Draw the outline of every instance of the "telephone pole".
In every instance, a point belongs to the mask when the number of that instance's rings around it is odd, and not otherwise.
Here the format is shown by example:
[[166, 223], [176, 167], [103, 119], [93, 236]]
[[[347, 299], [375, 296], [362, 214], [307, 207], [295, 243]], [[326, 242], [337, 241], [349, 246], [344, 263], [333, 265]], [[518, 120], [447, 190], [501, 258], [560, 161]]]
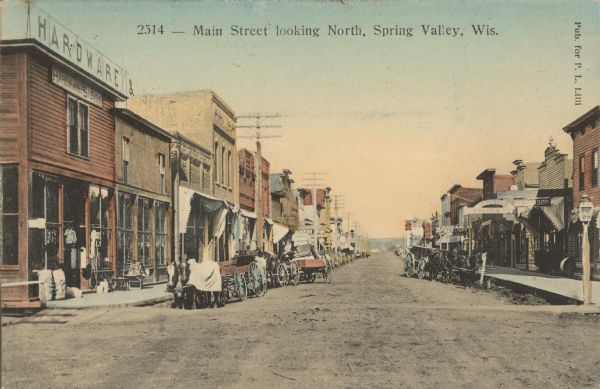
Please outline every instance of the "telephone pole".
[[269, 115], [265, 114], [256, 113], [254, 114], [244, 115], [238, 116], [238, 119], [254, 119], [254, 124], [242, 125], [235, 126], [239, 129], [242, 128], [255, 129], [255, 134], [247, 136], [239, 136], [236, 138], [244, 138], [251, 139], [256, 141], [255, 168], [255, 174], [256, 178], [255, 185], [255, 212], [257, 216], [256, 229], [257, 248], [264, 252], [264, 217], [263, 213], [262, 162], [261, 140], [268, 138], [278, 138], [282, 135], [264, 135], [261, 129], [270, 128], [280, 128], [281, 125], [264, 124], [262, 119], [279, 118], [280, 114], [273, 114]]

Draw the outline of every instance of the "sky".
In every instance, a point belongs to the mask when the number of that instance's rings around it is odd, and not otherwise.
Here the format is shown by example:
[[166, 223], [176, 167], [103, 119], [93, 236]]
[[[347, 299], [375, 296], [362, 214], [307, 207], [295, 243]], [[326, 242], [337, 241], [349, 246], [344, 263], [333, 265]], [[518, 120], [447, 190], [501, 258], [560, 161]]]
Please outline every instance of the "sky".
[[[440, 196], [455, 184], [482, 187], [475, 177], [486, 168], [496, 168], [498, 173], [510, 173], [513, 160], [540, 161], [551, 136], [562, 152], [572, 154], [572, 142], [561, 128], [600, 103], [600, 9], [598, 1], [575, 1], [487, 2], [483, 1], [355, 2], [145, 2], [124, 0], [100, 2], [78, 1], [34, 1], [34, 6], [44, 10], [127, 70], [133, 79], [136, 95], [199, 89], [213, 89], [240, 115], [257, 112], [282, 115], [269, 121], [282, 127], [264, 131], [282, 137], [265, 139], [262, 148], [273, 172], [290, 168], [298, 185], [306, 184], [309, 173], [318, 172], [323, 184], [332, 188], [332, 195], [340, 195], [346, 208], [339, 212], [371, 237], [401, 237], [405, 218], [426, 217], [440, 210]], [[5, 1], [2, 17], [2, 36], [8, 39], [24, 34], [25, 8], [21, 2]], [[320, 27], [320, 36], [274, 36], [276, 27]], [[268, 27], [267, 37], [230, 36], [230, 26]], [[374, 26], [413, 27], [413, 36], [374, 36]], [[365, 36], [328, 36], [328, 25], [343, 27], [360, 26]], [[424, 35], [422, 26], [459, 28], [462, 37]], [[194, 25], [223, 27], [223, 37], [192, 36]], [[163, 25], [163, 35], [137, 35], [139, 24]], [[498, 35], [475, 36], [472, 24], [493, 26]], [[582, 85], [582, 105], [574, 105], [574, 87]], [[574, 40], [576, 21], [581, 23], [581, 38]], [[239, 140], [239, 147], [255, 148], [249, 140]], [[575, 45], [581, 45], [581, 59], [574, 58]], [[581, 81], [575, 86], [574, 74], [581, 74]], [[574, 62], [582, 62], [582, 69], [576, 72]]]

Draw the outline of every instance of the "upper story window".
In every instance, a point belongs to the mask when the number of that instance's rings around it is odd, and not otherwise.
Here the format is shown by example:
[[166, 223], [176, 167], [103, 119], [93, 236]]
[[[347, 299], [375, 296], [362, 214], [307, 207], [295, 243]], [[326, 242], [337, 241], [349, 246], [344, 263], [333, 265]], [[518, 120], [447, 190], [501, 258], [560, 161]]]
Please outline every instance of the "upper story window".
[[598, 149], [594, 149], [592, 153], [593, 158], [592, 159], [592, 187], [597, 187], [598, 185], [599, 156], [599, 152]]
[[584, 185], [585, 173], [584, 175], [585, 169], [585, 161], [584, 156], [580, 156], [579, 161], [579, 190], [582, 191], [583, 191], [585, 186]]
[[88, 126], [88, 107], [86, 104], [71, 97], [68, 97], [67, 102], [68, 130], [68, 151], [72, 154], [87, 158], [88, 156], [89, 145]]
[[123, 174], [123, 183], [130, 183], [130, 140], [126, 137], [122, 137], [122, 152]]
[[232, 187], [232, 183], [233, 169], [231, 161], [232, 161], [231, 155], [231, 151], [228, 151], [228, 177], [227, 184], [230, 189]]
[[221, 161], [220, 182], [221, 184], [225, 184], [225, 147], [222, 147], [221, 150], [220, 163]]
[[159, 179], [159, 193], [163, 194], [166, 193], [166, 189], [165, 168], [165, 155], [163, 154], [158, 154]]

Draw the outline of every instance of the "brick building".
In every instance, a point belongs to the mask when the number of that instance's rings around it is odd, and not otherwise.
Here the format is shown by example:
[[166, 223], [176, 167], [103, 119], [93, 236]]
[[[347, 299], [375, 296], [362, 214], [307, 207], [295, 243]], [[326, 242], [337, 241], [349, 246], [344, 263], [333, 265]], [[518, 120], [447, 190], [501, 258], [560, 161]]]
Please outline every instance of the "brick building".
[[469, 188], [463, 187], [458, 184], [454, 184], [448, 191], [450, 207], [450, 221], [451, 225], [456, 225], [459, 223], [458, 218], [458, 208], [462, 205], [470, 206], [482, 199], [483, 191], [479, 188]]
[[[255, 155], [247, 149], [243, 148], [238, 151], [239, 177], [239, 197], [240, 208], [252, 212], [256, 212], [256, 178]], [[262, 190], [263, 194], [262, 199], [263, 216], [269, 217], [270, 213], [270, 201], [269, 176], [270, 164], [263, 156], [262, 161]]]
[[270, 174], [271, 210], [271, 217], [274, 222], [282, 224], [293, 230], [297, 230], [299, 226], [299, 221], [298, 198], [293, 188], [294, 181], [291, 177], [292, 171], [285, 169], [280, 173], [274, 173]]
[[568, 247], [570, 255], [581, 259], [581, 235], [582, 228], [581, 223], [577, 221], [577, 211], [581, 198], [584, 194], [588, 195], [595, 208], [594, 215], [589, 229], [592, 272], [597, 274], [600, 270], [600, 235], [598, 217], [598, 207], [600, 207], [599, 163], [600, 137], [600, 106], [596, 106], [563, 128], [566, 133], [570, 135], [573, 141], [573, 181], [572, 224], [569, 228]]
[[508, 191], [514, 183], [514, 179], [512, 175], [507, 174], [499, 175], [501, 174], [496, 174], [496, 170], [493, 168], [486, 169], [477, 176], [475, 179], [483, 181], [483, 200], [495, 199], [498, 192]]

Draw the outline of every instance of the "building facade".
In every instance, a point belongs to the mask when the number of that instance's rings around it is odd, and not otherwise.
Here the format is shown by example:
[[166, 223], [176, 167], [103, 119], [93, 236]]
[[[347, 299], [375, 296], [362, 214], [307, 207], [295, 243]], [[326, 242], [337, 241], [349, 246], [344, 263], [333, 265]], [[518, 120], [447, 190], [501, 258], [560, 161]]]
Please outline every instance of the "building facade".
[[[60, 56], [48, 50], [37, 40], [1, 41], [0, 82], [2, 119], [0, 125], [0, 160], [2, 173], [1, 250], [0, 279], [4, 282], [18, 282], [37, 281], [38, 270], [64, 268], [67, 286], [78, 287], [83, 289], [92, 288], [103, 278], [110, 278], [116, 270], [115, 218], [115, 125], [112, 111], [115, 101], [124, 101], [127, 96]], [[40, 306], [38, 285], [2, 288], [2, 305], [6, 307]]]
[[475, 178], [482, 181], [483, 191], [483, 200], [496, 199], [496, 193], [508, 191], [514, 183], [514, 179], [512, 175], [505, 174], [501, 175], [496, 173], [496, 169], [492, 168], [486, 169]]
[[193, 91], [167, 94], [139, 96], [129, 100], [127, 104], [130, 109], [172, 133], [176, 132], [205, 149], [210, 150], [211, 154], [212, 187], [211, 195], [216, 198], [221, 199], [232, 205], [237, 205], [239, 198], [238, 183], [239, 185], [236, 139], [236, 117], [234, 111], [224, 100], [211, 90]]
[[271, 217], [273, 221], [284, 225], [293, 230], [299, 229], [299, 220], [298, 199], [293, 187], [294, 180], [291, 177], [292, 171], [285, 169], [280, 173], [270, 173], [271, 211]]
[[172, 174], [170, 152], [172, 137], [168, 132], [147, 121], [128, 109], [115, 109], [115, 150], [117, 227], [116, 274], [120, 277], [126, 274], [132, 262], [140, 262], [148, 273], [147, 281], [158, 281], [167, 279], [166, 266], [173, 259], [171, 243], [172, 239]]
[[[244, 148], [238, 150], [239, 176], [239, 200], [240, 208], [252, 212], [256, 212], [256, 189], [257, 191], [256, 179], [255, 154]], [[261, 165], [262, 175], [262, 199], [263, 217], [270, 217], [270, 203], [269, 174], [270, 164], [263, 156]]]
[[463, 205], [470, 206], [477, 201], [481, 200], [482, 196], [482, 189], [476, 188], [471, 188], [463, 187], [458, 184], [454, 184], [448, 191], [450, 207], [450, 225], [458, 225], [458, 208]]
[[589, 225], [590, 247], [590, 255], [592, 263], [592, 271], [594, 275], [600, 272], [600, 234], [597, 214], [600, 201], [599, 168], [600, 130], [600, 106], [596, 106], [563, 128], [566, 133], [570, 135], [573, 142], [573, 200], [571, 208], [571, 223], [569, 227], [569, 252], [573, 257], [581, 258], [582, 224], [578, 221], [577, 212], [581, 199], [584, 194], [588, 195], [595, 208], [594, 216]]

